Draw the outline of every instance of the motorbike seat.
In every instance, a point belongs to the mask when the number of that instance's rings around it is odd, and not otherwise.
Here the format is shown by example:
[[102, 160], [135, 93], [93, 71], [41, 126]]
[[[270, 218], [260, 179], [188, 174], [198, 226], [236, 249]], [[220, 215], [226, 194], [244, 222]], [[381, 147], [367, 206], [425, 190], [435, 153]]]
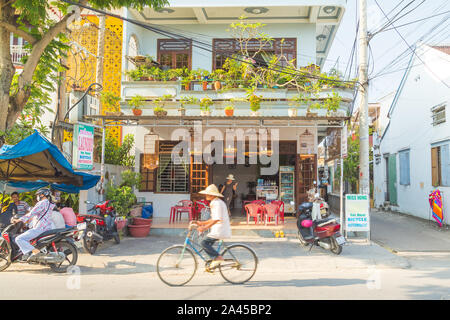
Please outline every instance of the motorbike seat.
[[325, 218], [327, 219], [323, 219], [315, 221], [315, 224], [320, 226], [321, 225], [327, 224], [333, 222], [337, 220], [334, 218]]
[[80, 217], [89, 217], [91, 218], [103, 220], [104, 218], [104, 217], [100, 215], [90, 214], [79, 214]]
[[72, 227], [70, 228], [66, 228], [52, 229], [44, 232], [37, 237], [35, 238], [40, 238], [46, 236], [63, 232], [68, 231], [74, 228], [72, 228]]
[[309, 209], [312, 209], [313, 205], [313, 203], [311, 202], [305, 202], [299, 205], [299, 210], [301, 211]]

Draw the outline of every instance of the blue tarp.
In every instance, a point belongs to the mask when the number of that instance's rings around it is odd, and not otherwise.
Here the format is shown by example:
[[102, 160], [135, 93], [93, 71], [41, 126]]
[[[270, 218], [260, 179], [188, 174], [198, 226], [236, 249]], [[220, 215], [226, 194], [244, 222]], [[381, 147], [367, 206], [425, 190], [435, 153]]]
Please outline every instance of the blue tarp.
[[[0, 150], [0, 160], [27, 159], [26, 157], [47, 151], [56, 162], [66, 170], [76, 179], [81, 177], [82, 183], [81, 187], [75, 184], [50, 182], [43, 179], [30, 179], [30, 181], [7, 181], [7, 187], [18, 189], [33, 190], [49, 185], [54, 189], [70, 193], [77, 193], [81, 190], [87, 190], [93, 187], [98, 183], [100, 176], [88, 174], [83, 172], [75, 172], [70, 164], [59, 149], [36, 131], [36, 132], [15, 145], [4, 145]], [[13, 172], [11, 177], [15, 176]]]

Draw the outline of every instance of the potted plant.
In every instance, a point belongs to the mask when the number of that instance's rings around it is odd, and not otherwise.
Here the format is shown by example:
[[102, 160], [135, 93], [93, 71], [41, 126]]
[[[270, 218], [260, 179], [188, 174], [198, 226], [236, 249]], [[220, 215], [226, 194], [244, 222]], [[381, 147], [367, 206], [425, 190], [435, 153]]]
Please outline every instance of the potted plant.
[[309, 97], [303, 93], [300, 93], [299, 95], [291, 99], [289, 105], [292, 106], [292, 107], [288, 109], [288, 114], [290, 117], [294, 117], [298, 115], [298, 108], [303, 106], [307, 104], [309, 100]]
[[248, 100], [250, 103], [251, 115], [254, 116], [258, 116], [261, 105], [262, 97], [260, 96], [255, 95], [253, 92], [250, 92], [248, 96]]
[[227, 106], [226, 106], [224, 110], [225, 110], [225, 114], [226, 116], [230, 116], [230, 117], [234, 115], [234, 107], [233, 105], [229, 105]]
[[190, 84], [194, 79], [195, 81], [195, 77], [194, 73], [187, 69], [183, 72], [182, 79], [181, 81], [185, 91], [189, 91], [190, 89]]
[[142, 107], [144, 103], [144, 99], [142, 96], [138, 95], [135, 95], [129, 102], [129, 104], [132, 108], [133, 114], [136, 116], [140, 116], [142, 113]]
[[333, 91], [331, 96], [329, 93], [328, 96], [324, 101], [324, 106], [327, 110], [327, 116], [334, 115], [339, 108], [339, 107], [341, 103], [342, 99], [338, 94], [337, 92]]
[[208, 97], [206, 97], [200, 100], [200, 105], [201, 115], [204, 116], [209, 116], [211, 111], [210, 108], [213, 103], [212, 99]]
[[217, 91], [221, 89], [222, 87], [221, 79], [222, 81], [223, 79], [225, 74], [225, 70], [221, 69], [216, 69], [213, 73], [213, 77], [215, 81], [214, 82], [214, 89]]
[[198, 99], [194, 97], [190, 96], [190, 97], [185, 96], [181, 98], [180, 101], [181, 106], [180, 107], [178, 110], [180, 113], [180, 115], [184, 116], [186, 111], [185, 106], [185, 105], [198, 103]]
[[172, 97], [174, 96], [171, 95], [163, 95], [162, 97], [158, 97], [154, 102], [156, 106], [154, 109], [154, 114], [157, 116], [165, 116], [167, 115], [167, 111], [165, 110], [165, 106], [168, 100], [169, 102]]
[[109, 91], [102, 91], [100, 95], [100, 100], [103, 106], [103, 109], [108, 110], [110, 110], [111, 115], [116, 115], [120, 114], [119, 107], [118, 109], [118, 104], [120, 100], [120, 98]]

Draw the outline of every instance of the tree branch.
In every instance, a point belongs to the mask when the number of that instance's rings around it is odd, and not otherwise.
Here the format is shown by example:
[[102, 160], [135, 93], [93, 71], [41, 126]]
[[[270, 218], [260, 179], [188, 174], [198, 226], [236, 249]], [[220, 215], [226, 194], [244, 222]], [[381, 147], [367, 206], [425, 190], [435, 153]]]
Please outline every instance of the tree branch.
[[4, 21], [0, 21], [0, 27], [2, 27], [14, 34], [20, 37], [21, 37], [28, 42], [32, 44], [33, 44], [38, 40], [25, 31], [21, 29], [17, 26]]
[[[53, 26], [44, 34], [40, 40], [36, 41], [33, 45], [27, 61], [24, 66], [23, 70], [18, 79], [18, 92], [14, 98], [13, 105], [16, 112], [21, 111], [26, 103], [30, 95], [30, 91], [29, 86], [31, 86], [34, 73], [43, 53], [52, 40], [58, 36], [58, 34], [66, 32], [67, 22], [72, 16], [76, 16], [76, 13], [67, 15]], [[79, 4], [86, 4], [88, 0], [80, 0]]]

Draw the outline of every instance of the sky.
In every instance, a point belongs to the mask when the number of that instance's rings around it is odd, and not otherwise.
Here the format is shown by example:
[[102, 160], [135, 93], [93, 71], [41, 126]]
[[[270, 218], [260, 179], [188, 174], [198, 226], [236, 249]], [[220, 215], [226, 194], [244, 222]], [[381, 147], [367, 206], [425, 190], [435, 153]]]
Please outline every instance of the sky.
[[[413, 47], [416, 42], [423, 37], [423, 43], [435, 45], [450, 45], [450, 13], [440, 14], [450, 10], [450, 0], [377, 0], [384, 12], [391, 20], [398, 12], [399, 14], [395, 19], [401, 18], [393, 24], [401, 35], [391, 26], [384, 31], [374, 35], [369, 44], [372, 51], [369, 60], [369, 79], [373, 78], [369, 83], [370, 88], [369, 95], [369, 102], [377, 102], [379, 98], [397, 90], [412, 53], [408, 46]], [[350, 67], [349, 59], [351, 55], [355, 37], [357, 21], [357, 8], [358, 0], [348, 0], [346, 11], [342, 20], [323, 69], [325, 72], [335, 67], [344, 74], [346, 70], [348, 76]], [[368, 30], [371, 34], [377, 31], [388, 21], [374, 0], [367, 0], [368, 12]], [[401, 25], [426, 18], [437, 14], [441, 15], [422, 21], [404, 26]], [[351, 79], [356, 77], [355, 60], [353, 60]], [[389, 66], [389, 63], [403, 53], [404, 53], [396, 64]], [[358, 49], [358, 42], [356, 42], [356, 52]]]

